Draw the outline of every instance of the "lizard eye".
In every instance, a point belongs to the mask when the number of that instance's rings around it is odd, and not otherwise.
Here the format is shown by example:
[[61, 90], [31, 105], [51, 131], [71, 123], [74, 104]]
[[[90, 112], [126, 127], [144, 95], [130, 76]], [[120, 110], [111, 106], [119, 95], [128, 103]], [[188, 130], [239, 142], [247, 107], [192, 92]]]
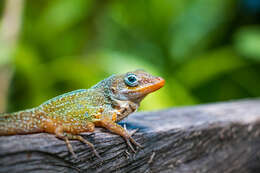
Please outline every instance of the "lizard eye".
[[124, 79], [125, 84], [129, 86], [134, 87], [138, 85], [138, 81], [136, 75], [134, 74], [127, 74]]

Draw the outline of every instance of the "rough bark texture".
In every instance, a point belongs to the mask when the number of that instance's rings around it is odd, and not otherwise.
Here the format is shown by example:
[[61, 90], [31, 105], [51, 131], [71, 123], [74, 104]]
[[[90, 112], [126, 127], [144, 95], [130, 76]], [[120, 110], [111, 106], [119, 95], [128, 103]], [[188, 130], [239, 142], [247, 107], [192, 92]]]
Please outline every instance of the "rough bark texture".
[[164, 173], [172, 172], [179, 173], [188, 173], [192, 172], [205, 173], [256, 173], [260, 172], [260, 100], [245, 100], [241, 101], [213, 104], [199, 106], [176, 108], [154, 112], [147, 112], [130, 115], [128, 119], [120, 124], [126, 124], [128, 130], [138, 128], [140, 129], [133, 137], [143, 145], [144, 149], [139, 149], [136, 154], [131, 152], [122, 138], [112, 134], [102, 129], [92, 134], [83, 134], [82, 136], [95, 144], [97, 150], [104, 160], [100, 161], [92, 152], [89, 147], [77, 141], [73, 141], [72, 145], [79, 159], [74, 159], [69, 153], [64, 142], [49, 134], [43, 134], [4, 136], [0, 137], [0, 172], [64, 172], [115, 172], [119, 173], [134, 172], [146, 173], [150, 172], [157, 173], [157, 172]]

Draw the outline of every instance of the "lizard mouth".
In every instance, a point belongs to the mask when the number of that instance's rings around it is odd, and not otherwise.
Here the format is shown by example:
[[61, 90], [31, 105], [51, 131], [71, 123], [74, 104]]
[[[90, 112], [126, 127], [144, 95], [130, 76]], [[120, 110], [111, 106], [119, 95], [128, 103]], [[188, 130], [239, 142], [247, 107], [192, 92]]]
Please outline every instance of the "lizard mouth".
[[148, 94], [157, 90], [163, 87], [165, 83], [165, 80], [164, 79], [160, 77], [156, 77], [156, 82], [151, 85], [146, 86], [138, 89], [137, 92], [144, 93], [144, 94]]

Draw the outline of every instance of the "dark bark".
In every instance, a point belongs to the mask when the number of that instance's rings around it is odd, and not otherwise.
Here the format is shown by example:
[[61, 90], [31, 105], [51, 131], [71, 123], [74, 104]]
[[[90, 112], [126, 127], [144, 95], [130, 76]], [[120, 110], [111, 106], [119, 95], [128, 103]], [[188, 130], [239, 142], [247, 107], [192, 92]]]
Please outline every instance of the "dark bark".
[[181, 173], [188, 173], [192, 172], [205, 173], [260, 173], [260, 100], [245, 100], [243, 101], [231, 102], [190, 107], [176, 108], [154, 112], [137, 113], [129, 116], [122, 124], [126, 124], [128, 130], [137, 128], [141, 129], [133, 136], [145, 148], [139, 149], [136, 154], [130, 151], [123, 139], [102, 129], [92, 134], [91, 133], [81, 135], [94, 144], [104, 161], [101, 161], [94, 155], [89, 147], [77, 141], [72, 142], [73, 148], [79, 159], [74, 159], [69, 153], [63, 140], [56, 139], [54, 135], [46, 134], [18, 135], [14, 136], [4, 136], [0, 137], [0, 172], [95, 172], [115, 172], [119, 173], [134, 172], [146, 173], [151, 172], [155, 173], [159, 172], [166, 173], [170, 172]]

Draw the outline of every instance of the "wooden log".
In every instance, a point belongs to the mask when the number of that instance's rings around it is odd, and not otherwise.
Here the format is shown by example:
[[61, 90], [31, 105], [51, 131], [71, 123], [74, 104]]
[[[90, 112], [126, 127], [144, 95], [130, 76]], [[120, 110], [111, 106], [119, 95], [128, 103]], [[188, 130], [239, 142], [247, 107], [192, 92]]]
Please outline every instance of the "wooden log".
[[103, 159], [102, 161], [96, 158], [89, 147], [77, 141], [72, 142], [73, 148], [79, 159], [74, 159], [68, 151], [64, 141], [60, 140], [49, 134], [38, 134], [26, 135], [4, 136], [0, 137], [0, 172], [6, 173], [19, 172], [94, 172], [102, 173], [109, 172], [125, 173], [127, 172], [154, 173], [169, 173], [173, 172], [178, 173], [190, 173], [194, 172], [203, 173], [255, 173], [260, 172], [260, 100], [256, 99], [196, 106], [169, 109], [155, 112], [142, 112], [131, 115], [121, 124], [126, 124], [128, 131], [139, 127], [139, 131], [133, 137], [145, 147], [136, 153], [131, 152], [122, 138], [112, 134], [103, 129], [91, 134], [87, 133], [82, 135], [86, 139], [95, 144], [97, 150]]

